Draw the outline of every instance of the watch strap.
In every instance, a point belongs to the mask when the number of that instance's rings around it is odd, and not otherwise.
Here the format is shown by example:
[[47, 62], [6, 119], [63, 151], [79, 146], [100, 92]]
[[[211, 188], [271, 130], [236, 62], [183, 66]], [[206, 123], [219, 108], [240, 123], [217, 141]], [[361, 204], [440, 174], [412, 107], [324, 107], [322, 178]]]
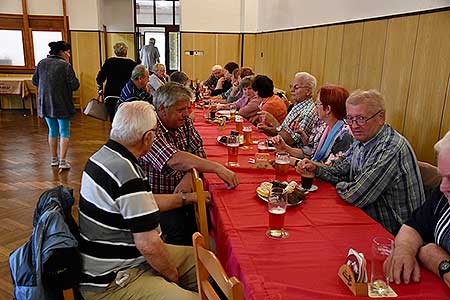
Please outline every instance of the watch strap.
[[446, 273], [450, 272], [450, 260], [444, 260], [442, 261], [441, 261], [438, 268], [439, 272], [439, 275], [442, 280], [443, 278], [443, 277]]

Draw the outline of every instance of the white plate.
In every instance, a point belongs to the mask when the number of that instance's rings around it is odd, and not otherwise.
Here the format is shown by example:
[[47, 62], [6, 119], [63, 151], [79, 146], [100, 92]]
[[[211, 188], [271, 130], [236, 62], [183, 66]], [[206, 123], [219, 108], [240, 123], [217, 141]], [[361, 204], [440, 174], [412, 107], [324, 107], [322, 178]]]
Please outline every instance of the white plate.
[[[318, 190], [318, 187], [317, 186], [313, 184], [309, 190], [306, 191], [309, 192], [314, 192]], [[299, 187], [300, 188], [303, 190], [305, 190], [301, 187], [301, 183]]]
[[[268, 199], [265, 197], [257, 193], [258, 198], [266, 202], [268, 202]], [[295, 206], [300, 204], [305, 200], [302, 200], [297, 203], [296, 204], [292, 204], [288, 202], [288, 204], [286, 205], [291, 206]], [[307, 193], [306, 191], [305, 195]]]
[[215, 113], [218, 115], [220, 115], [230, 117], [230, 115], [231, 115], [229, 110], [219, 110]]

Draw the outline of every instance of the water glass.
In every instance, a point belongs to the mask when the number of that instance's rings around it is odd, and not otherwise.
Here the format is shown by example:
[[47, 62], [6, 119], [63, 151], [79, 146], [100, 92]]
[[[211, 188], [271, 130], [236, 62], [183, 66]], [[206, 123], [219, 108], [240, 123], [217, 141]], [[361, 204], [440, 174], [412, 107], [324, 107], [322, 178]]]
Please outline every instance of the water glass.
[[392, 254], [394, 242], [392, 239], [385, 237], [375, 237], [372, 241], [372, 249], [371, 272], [371, 277], [369, 289], [370, 289], [372, 293], [375, 293], [379, 295], [385, 295], [389, 288], [389, 275], [385, 272], [383, 267], [386, 259]]

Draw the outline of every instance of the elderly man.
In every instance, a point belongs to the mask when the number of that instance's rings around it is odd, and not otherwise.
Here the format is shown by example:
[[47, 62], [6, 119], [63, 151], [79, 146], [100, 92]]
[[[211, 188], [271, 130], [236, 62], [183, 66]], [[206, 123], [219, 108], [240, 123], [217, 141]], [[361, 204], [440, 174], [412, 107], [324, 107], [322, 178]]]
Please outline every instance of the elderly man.
[[212, 72], [210, 76], [203, 84], [204, 86], [208, 87], [211, 91], [215, 89], [218, 81], [224, 74], [224, 73], [223, 69], [221, 65], [214, 65], [211, 70], [211, 72]]
[[390, 274], [390, 280], [398, 284], [402, 281], [408, 284], [411, 280], [417, 283], [420, 279], [420, 270], [418, 261], [426, 268], [440, 277], [449, 288], [450, 286], [450, 173], [450, 132], [448, 132], [435, 146], [438, 162], [438, 171], [442, 178], [440, 189], [435, 189], [431, 198], [424, 203], [401, 228], [395, 239], [395, 248], [392, 256], [387, 262], [387, 269]]
[[315, 77], [306, 72], [300, 72], [295, 75], [295, 77], [290, 87], [291, 97], [294, 105], [284, 120], [281, 125], [270, 113], [264, 112], [257, 113], [265, 116], [265, 121], [258, 124], [258, 128], [263, 131], [266, 135], [271, 136], [280, 135], [288, 145], [299, 148], [303, 145], [302, 136], [295, 128], [299, 127], [308, 137], [317, 120], [317, 116], [314, 103], [312, 98], [317, 82]]
[[84, 299], [161, 299], [165, 297], [169, 299], [197, 299], [196, 284], [195, 264], [192, 247], [177, 246], [164, 244], [160, 237], [159, 219], [160, 211], [181, 206], [187, 196], [192, 199], [195, 194], [184, 195], [178, 194], [153, 196], [150, 190], [144, 173], [137, 160], [150, 149], [157, 127], [157, 117], [153, 107], [148, 102], [134, 101], [120, 106], [113, 121], [109, 141], [90, 157], [85, 167], [81, 181], [79, 213], [81, 241], [80, 250], [82, 257], [82, 275], [80, 289]]
[[346, 101], [347, 116], [343, 119], [350, 127], [353, 135], [356, 140], [345, 154], [342, 160], [336, 161], [334, 165], [330, 167], [315, 165], [305, 158], [299, 167], [314, 171], [317, 178], [336, 185], [336, 190], [343, 200], [362, 209], [371, 217], [393, 234], [397, 233], [401, 225], [411, 216], [412, 212], [425, 201], [424, 192], [416, 157], [413, 150], [407, 140], [387, 124], [385, 124], [385, 109], [384, 100], [380, 93], [374, 90], [364, 91], [359, 90], [352, 93]]
[[156, 41], [154, 38], [150, 38], [148, 44], [143, 47], [140, 54], [140, 58], [141, 62], [148, 70], [152, 71], [155, 64], [160, 62], [160, 54], [158, 49], [155, 45]]
[[[140, 161], [145, 171], [154, 193], [170, 193], [182, 191], [191, 191], [192, 185], [190, 170], [195, 167], [199, 172], [207, 172], [216, 173], [226, 184], [230, 189], [238, 186], [238, 180], [235, 173], [218, 163], [205, 159], [206, 155], [203, 149], [202, 139], [193, 126], [192, 120], [188, 116], [188, 110], [192, 96], [190, 89], [177, 83], [169, 82], [158, 89], [154, 102], [157, 111], [159, 126], [155, 136], [155, 140], [150, 151]], [[186, 245], [192, 244], [191, 237], [196, 230], [195, 214], [192, 205], [187, 206], [161, 214], [161, 227], [167, 243]]]
[[147, 88], [147, 84], [149, 81], [149, 73], [145, 66], [141, 65], [137, 65], [132, 71], [131, 78], [123, 88], [120, 94], [120, 97], [118, 101], [117, 105], [120, 105], [121, 103], [139, 100], [146, 101], [151, 103], [152, 98], [150, 94], [148, 93]]

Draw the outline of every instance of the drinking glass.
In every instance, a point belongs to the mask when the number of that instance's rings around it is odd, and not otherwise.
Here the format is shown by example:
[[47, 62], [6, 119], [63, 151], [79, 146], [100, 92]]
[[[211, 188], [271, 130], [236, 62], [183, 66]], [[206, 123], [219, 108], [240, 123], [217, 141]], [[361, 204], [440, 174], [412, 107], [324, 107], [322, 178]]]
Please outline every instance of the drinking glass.
[[252, 127], [250, 126], [244, 126], [243, 128], [244, 142], [244, 146], [248, 148], [252, 145], [253, 141], [252, 140]]
[[238, 160], [239, 140], [239, 136], [234, 135], [230, 135], [227, 139], [228, 156], [228, 160], [227, 164], [230, 166], [238, 166]]
[[372, 249], [371, 272], [371, 277], [369, 289], [372, 291], [370, 292], [380, 295], [386, 294], [389, 289], [389, 278], [387, 273], [385, 273], [383, 266], [386, 259], [392, 254], [394, 242], [392, 239], [385, 237], [374, 237], [372, 241]]
[[306, 169], [300, 169], [301, 181], [301, 186], [304, 190], [308, 190], [311, 189], [314, 179], [315, 175], [314, 172], [307, 171]]
[[243, 117], [239, 115], [236, 115], [235, 118], [236, 127], [236, 131], [240, 132], [239, 133], [239, 134], [243, 134]]
[[257, 149], [258, 147], [258, 153], [269, 153], [268, 144], [267, 140], [262, 140], [264, 141], [259, 141], [258, 144]]
[[230, 120], [235, 120], [236, 114], [236, 106], [235, 104], [231, 104], [230, 107]]
[[267, 236], [272, 238], [279, 239], [287, 238], [289, 236], [288, 232], [284, 230], [285, 216], [287, 205], [287, 194], [283, 192], [283, 188], [276, 187], [271, 190], [268, 200], [269, 223], [269, 227], [266, 233]]
[[290, 157], [288, 153], [284, 152], [277, 152], [275, 158], [275, 163], [274, 165], [276, 178], [275, 179], [282, 182], [287, 181], [287, 177], [289, 169], [290, 163]]

